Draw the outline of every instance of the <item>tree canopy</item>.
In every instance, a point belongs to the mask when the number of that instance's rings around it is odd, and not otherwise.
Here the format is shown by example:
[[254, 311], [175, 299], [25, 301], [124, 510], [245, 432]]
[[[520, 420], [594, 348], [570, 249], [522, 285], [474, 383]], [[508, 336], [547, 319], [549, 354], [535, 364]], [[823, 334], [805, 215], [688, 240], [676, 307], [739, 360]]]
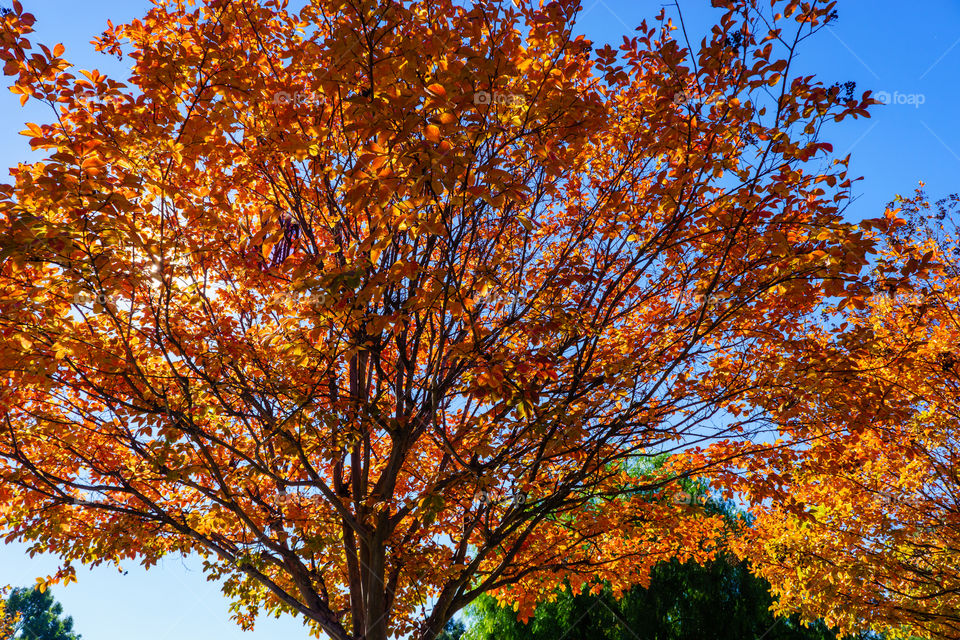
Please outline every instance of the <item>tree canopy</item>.
[[[801, 45], [835, 18], [834, 2], [714, 0], [718, 22], [698, 46], [689, 44], [665, 9], [616, 48], [597, 48], [574, 31], [578, 2], [312, 0], [294, 11], [282, 0], [158, 0], [144, 18], [108, 27], [95, 44], [133, 65], [128, 79], [70, 67], [63, 47], [30, 43], [34, 19], [18, 2], [0, 21], [0, 57], [15, 94], [51, 106], [49, 123], [28, 123], [24, 133], [44, 158], [12, 169], [13, 183], [0, 187], [0, 530], [65, 559], [58, 579], [71, 580], [74, 562], [154, 562], [167, 553], [201, 553], [211, 577], [223, 580], [239, 623], [248, 627], [259, 610], [298, 614], [335, 640], [383, 640], [391, 634], [433, 640], [454, 613], [485, 592], [515, 604], [524, 620], [563, 583], [578, 591], [598, 577], [619, 597], [665, 559], [709, 561], [726, 537], [724, 520], [670, 499], [676, 477], [711, 471], [718, 463], [700, 448], [707, 441], [742, 442], [762, 422], [755, 394], [784, 377], [783, 346], [801, 342], [808, 316], [855, 285], [876, 240], [842, 218], [851, 187], [846, 164], [821, 137], [825, 125], [866, 114], [873, 100], [797, 73], [794, 62]], [[683, 450], [680, 466], [640, 478], [624, 462]]]
[[921, 189], [911, 198], [899, 198], [886, 210], [884, 247], [856, 295], [835, 303], [844, 322], [809, 328], [804, 341], [781, 354], [789, 362], [779, 386], [765, 390], [758, 399], [775, 419], [786, 445], [739, 478], [767, 503], [755, 506], [756, 527], [742, 538], [742, 551], [775, 586], [781, 611], [799, 610], [849, 628], [864, 620], [895, 637], [951, 638], [960, 635], [960, 439], [960, 353], [960, 241], [956, 195], [932, 203]]

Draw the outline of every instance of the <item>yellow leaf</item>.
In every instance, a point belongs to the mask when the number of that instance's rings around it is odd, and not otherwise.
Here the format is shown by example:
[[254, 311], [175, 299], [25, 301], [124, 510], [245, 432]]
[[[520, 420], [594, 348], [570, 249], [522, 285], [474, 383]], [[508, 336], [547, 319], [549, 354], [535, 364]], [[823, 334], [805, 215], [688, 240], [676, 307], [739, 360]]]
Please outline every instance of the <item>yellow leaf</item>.
[[29, 135], [35, 137], [42, 137], [43, 133], [39, 126], [34, 123], [26, 123], [27, 129], [19, 133], [22, 135]]

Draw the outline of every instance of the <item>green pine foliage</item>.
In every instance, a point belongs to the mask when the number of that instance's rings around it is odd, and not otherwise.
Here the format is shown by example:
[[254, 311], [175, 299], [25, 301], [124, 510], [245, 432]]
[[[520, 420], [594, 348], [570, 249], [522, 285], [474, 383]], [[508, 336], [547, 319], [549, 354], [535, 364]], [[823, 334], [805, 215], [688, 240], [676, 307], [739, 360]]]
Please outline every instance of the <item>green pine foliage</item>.
[[437, 640], [460, 640], [465, 633], [466, 628], [462, 620], [452, 619], [447, 622], [443, 631], [437, 638]]
[[11, 619], [15, 619], [12, 629], [12, 635], [0, 638], [0, 640], [80, 640], [81, 636], [73, 631], [73, 621], [71, 617], [63, 617], [63, 607], [54, 600], [52, 593], [48, 590], [19, 588], [12, 591], [5, 604], [5, 615]]

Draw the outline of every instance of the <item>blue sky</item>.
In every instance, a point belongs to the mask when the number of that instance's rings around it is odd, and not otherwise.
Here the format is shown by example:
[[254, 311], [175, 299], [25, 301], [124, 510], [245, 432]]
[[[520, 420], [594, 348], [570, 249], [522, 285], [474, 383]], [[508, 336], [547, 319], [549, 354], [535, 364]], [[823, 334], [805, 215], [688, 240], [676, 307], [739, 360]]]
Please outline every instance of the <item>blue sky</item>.
[[[806, 45], [799, 60], [805, 73], [815, 73], [827, 84], [855, 80], [858, 92], [869, 89], [890, 95], [890, 105], [876, 108], [871, 119], [845, 122], [824, 134], [839, 155], [852, 154], [851, 175], [865, 177], [855, 185], [856, 198], [847, 215], [854, 220], [881, 215], [884, 204], [898, 194], [909, 194], [922, 179], [934, 198], [959, 190], [956, 177], [960, 171], [960, 131], [955, 118], [960, 97], [960, 0], [927, 0], [909, 5], [897, 0], [840, 0], [840, 21]], [[169, 558], [148, 572], [131, 565], [123, 576], [114, 567], [78, 572], [79, 583], [54, 591], [86, 640], [160, 640], [204, 638], [231, 639], [307, 638], [306, 632], [297, 620], [264, 619], [254, 632], [243, 633], [229, 621], [227, 603], [215, 585], [206, 581], [196, 559]], [[87, 42], [105, 28], [107, 18], [117, 24], [142, 14], [149, 4], [143, 0], [23, 0], [24, 6], [38, 18], [33, 42], [66, 44], [66, 58], [81, 68], [95, 68], [124, 80], [123, 66], [114, 59], [95, 53]], [[641, 22], [657, 13], [665, 0], [585, 0], [578, 30], [596, 43], [617, 44]], [[49, 114], [41, 109], [20, 107], [17, 96], [0, 91], [0, 165], [10, 166], [31, 158], [26, 138], [18, 135], [22, 122], [45, 122]], [[20, 545], [0, 546], [0, 584], [26, 585], [57, 567], [55, 558], [26, 558]], [[693, 32], [700, 33], [712, 14], [708, 0], [679, 0]]]

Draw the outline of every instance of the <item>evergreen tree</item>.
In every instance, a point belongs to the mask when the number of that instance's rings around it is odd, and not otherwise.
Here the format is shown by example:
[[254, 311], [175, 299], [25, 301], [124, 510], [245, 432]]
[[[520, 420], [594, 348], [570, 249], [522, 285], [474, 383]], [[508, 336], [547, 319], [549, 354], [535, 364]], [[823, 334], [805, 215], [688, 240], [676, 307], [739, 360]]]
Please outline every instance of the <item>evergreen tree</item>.
[[74, 632], [72, 616], [63, 617], [63, 607], [55, 601], [50, 590], [41, 590], [35, 587], [31, 589], [25, 588], [14, 589], [5, 603], [4, 612], [7, 619], [13, 621], [12, 630], [1, 636], [0, 640], [80, 640], [80, 635]]
[[464, 635], [466, 628], [463, 622], [457, 619], [452, 619], [447, 622], [443, 631], [437, 638], [437, 640], [459, 640]]

